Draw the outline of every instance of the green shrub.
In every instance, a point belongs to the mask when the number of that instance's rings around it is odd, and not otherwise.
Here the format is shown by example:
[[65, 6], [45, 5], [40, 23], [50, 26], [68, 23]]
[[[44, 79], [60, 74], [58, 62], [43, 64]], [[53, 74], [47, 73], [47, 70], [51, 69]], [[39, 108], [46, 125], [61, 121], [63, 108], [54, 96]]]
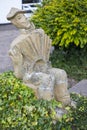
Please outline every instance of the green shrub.
[[87, 98], [83, 97], [79, 95], [72, 95], [73, 101], [74, 99], [77, 103], [77, 107], [78, 108], [74, 109], [71, 107], [66, 107], [65, 109], [69, 111], [67, 115], [65, 114], [60, 120], [56, 122], [56, 124], [53, 123], [53, 119], [55, 118], [55, 111], [54, 111], [56, 107], [60, 107], [61, 105], [61, 104], [54, 100], [50, 101], [41, 100], [37, 100], [35, 96], [33, 91], [22, 83], [21, 81], [15, 78], [12, 72], [7, 72], [0, 75], [0, 130], [87, 130]]
[[69, 78], [72, 78], [78, 81], [85, 79], [87, 79], [87, 46], [86, 44], [85, 48], [80, 48], [75, 46], [75, 45], [71, 45], [69, 49], [57, 49], [57, 46], [55, 50], [51, 55], [50, 59], [52, 63], [52, 66], [56, 68], [60, 68], [65, 70], [66, 71]]
[[47, 130], [51, 130], [52, 124], [53, 111], [51, 107], [52, 103], [49, 102], [44, 100], [37, 100], [35, 96], [34, 97], [34, 92], [29, 88], [23, 84], [22, 83], [21, 81], [15, 78], [12, 72], [7, 72], [9, 73], [4, 73], [1, 75], [0, 76], [0, 130], [46, 130], [47, 127], [49, 129]]
[[32, 19], [33, 23], [34, 22], [37, 27], [40, 27], [44, 29], [46, 33], [50, 36], [53, 41], [53, 45], [61, 46], [64, 47], [68, 47], [70, 45], [75, 44], [75, 46], [80, 46], [82, 48], [86, 45], [87, 41], [87, 0], [48, 0], [46, 4], [46, 0], [44, 0], [44, 1], [41, 8], [40, 6], [34, 15]]
[[[68, 115], [66, 116], [65, 114], [62, 119], [62, 121], [61, 119], [59, 123], [58, 121], [55, 127], [55, 130], [87, 130], [87, 98], [80, 95], [72, 94], [71, 96], [73, 100], [77, 102], [77, 108], [75, 109], [71, 108], [69, 111]], [[69, 109], [69, 107], [66, 108]]]

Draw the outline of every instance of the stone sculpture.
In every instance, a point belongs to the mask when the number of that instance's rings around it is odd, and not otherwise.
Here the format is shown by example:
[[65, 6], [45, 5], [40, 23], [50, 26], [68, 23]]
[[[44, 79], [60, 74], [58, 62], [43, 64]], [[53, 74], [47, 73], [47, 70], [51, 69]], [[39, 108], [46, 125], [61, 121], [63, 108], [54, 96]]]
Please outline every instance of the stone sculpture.
[[51, 64], [49, 60], [51, 44], [51, 39], [45, 33], [43, 29], [35, 29], [35, 28], [34, 24], [27, 20], [27, 19], [24, 14], [24, 11], [20, 10], [16, 8], [12, 8], [8, 14], [7, 17], [7, 19], [11, 21], [13, 25], [15, 25], [21, 32], [19, 36], [12, 42], [9, 52], [9, 54], [12, 60], [14, 68], [14, 73], [16, 77], [22, 79], [24, 83], [26, 83], [29, 87], [33, 88], [37, 97], [37, 98], [41, 99], [41, 98], [45, 99], [50, 100], [54, 98], [58, 101], [60, 101], [65, 105], [70, 103], [70, 96], [67, 89], [68, 84], [67, 83], [67, 76], [65, 71], [61, 69], [56, 68], [52, 68]]

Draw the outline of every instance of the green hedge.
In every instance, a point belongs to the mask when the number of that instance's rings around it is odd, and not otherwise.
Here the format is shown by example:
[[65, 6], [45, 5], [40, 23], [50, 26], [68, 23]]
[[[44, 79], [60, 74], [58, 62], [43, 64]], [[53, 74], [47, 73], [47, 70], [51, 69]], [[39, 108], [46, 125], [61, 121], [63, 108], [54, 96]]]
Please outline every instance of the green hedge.
[[77, 103], [77, 107], [78, 108], [74, 109], [71, 107], [67, 107], [64, 109], [68, 110], [68, 114], [66, 116], [66, 114], [58, 121], [54, 125], [53, 121], [55, 118], [55, 108], [57, 107], [61, 107], [61, 104], [55, 101], [56, 100], [49, 101], [41, 100], [37, 100], [35, 96], [34, 97], [34, 92], [28, 87], [24, 85], [21, 81], [15, 78], [12, 72], [7, 72], [0, 75], [0, 130], [87, 130], [87, 98], [75, 95], [72, 95], [73, 101], [74, 99]]
[[32, 20], [38, 28], [39, 27], [40, 27], [44, 29], [46, 33], [50, 36], [53, 41], [53, 45], [55, 45], [65, 47], [69, 47], [69, 45], [75, 44], [76, 46], [80, 46], [82, 48], [86, 45], [87, 41], [87, 0], [44, 0], [43, 4], [42, 2], [42, 7], [39, 7], [35, 14], [34, 15], [32, 19]]

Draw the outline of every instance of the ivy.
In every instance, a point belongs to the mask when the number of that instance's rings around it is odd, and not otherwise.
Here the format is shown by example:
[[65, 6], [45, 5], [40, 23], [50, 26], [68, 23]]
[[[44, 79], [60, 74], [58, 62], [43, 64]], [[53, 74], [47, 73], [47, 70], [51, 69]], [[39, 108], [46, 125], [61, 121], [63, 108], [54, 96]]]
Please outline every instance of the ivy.
[[54, 100], [50, 101], [42, 100], [37, 100], [34, 94], [33, 90], [23, 84], [21, 80], [16, 79], [12, 72], [6, 72], [0, 75], [0, 129], [3, 130], [87, 130], [87, 98], [80, 95], [78, 95], [72, 94], [71, 96], [73, 100], [77, 102], [77, 107], [78, 108], [74, 109], [71, 107], [68, 106], [64, 109], [68, 110], [68, 113], [63, 115], [63, 117], [59, 119], [61, 120], [56, 120], [56, 123], [54, 123], [55, 117], [56, 115], [55, 108], [59, 107], [60, 109], [62, 104]]
[[52, 130], [53, 121], [55, 114], [55, 113], [54, 109], [57, 104], [59, 104], [55, 101], [51, 101], [53, 102], [43, 100], [39, 100], [36, 98], [34, 93], [32, 89], [23, 84], [22, 81], [17, 79], [13, 74], [13, 72], [6, 72], [0, 75], [0, 129], [3, 130], [46, 130], [48, 127], [48, 130]]

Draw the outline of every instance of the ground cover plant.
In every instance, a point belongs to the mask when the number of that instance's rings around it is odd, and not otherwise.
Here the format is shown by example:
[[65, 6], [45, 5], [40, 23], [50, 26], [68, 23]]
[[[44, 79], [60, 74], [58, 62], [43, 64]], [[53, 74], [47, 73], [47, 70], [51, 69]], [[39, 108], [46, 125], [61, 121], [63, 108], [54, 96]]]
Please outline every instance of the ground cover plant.
[[56, 102], [55, 100], [49, 101], [41, 100], [37, 100], [35, 96], [34, 97], [34, 92], [29, 88], [23, 84], [21, 80], [16, 79], [12, 72], [6, 72], [0, 75], [0, 129], [3, 130], [87, 130], [87, 98], [83, 97], [79, 95], [72, 94], [72, 96], [73, 100], [77, 102], [77, 108], [75, 109], [72, 108], [67, 106], [65, 109], [68, 110], [68, 114], [67, 115], [65, 114], [58, 122], [56, 119], [56, 124], [53, 123], [56, 114], [55, 112], [55, 108], [57, 107], [61, 107], [61, 103]]
[[[29, 88], [24, 85], [20, 80], [16, 79], [12, 73], [13, 72], [8, 72], [10, 73], [5, 73], [1, 75], [0, 76], [0, 129], [3, 130], [38, 130], [46, 130], [47, 127], [48, 129], [49, 130], [51, 128], [52, 118], [50, 113], [49, 115], [49, 110], [51, 111], [50, 105], [51, 104], [41, 100], [39, 102], [34, 95], [34, 92]], [[42, 127], [43, 125], [43, 129]]]

